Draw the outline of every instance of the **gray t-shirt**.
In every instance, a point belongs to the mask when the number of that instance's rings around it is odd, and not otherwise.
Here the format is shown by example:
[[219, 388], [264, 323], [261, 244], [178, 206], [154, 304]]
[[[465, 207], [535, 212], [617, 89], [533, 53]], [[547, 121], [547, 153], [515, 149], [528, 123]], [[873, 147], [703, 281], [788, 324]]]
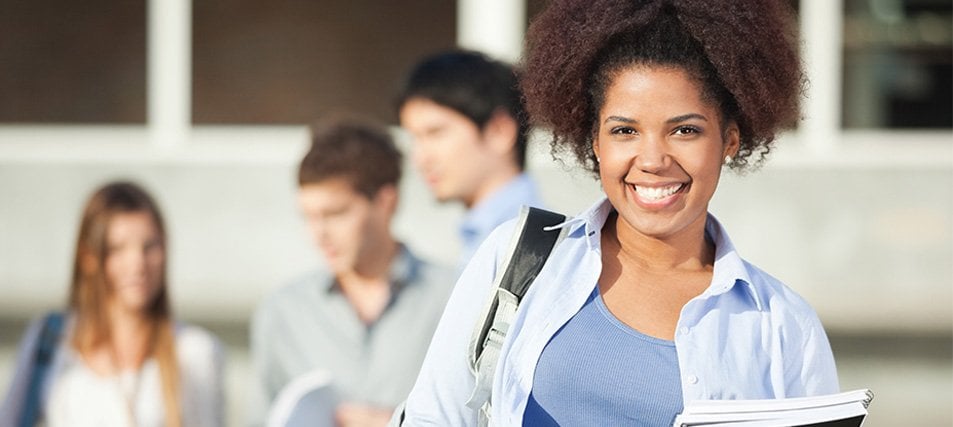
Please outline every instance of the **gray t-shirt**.
[[391, 267], [392, 299], [378, 320], [370, 326], [364, 324], [341, 292], [332, 275], [322, 271], [312, 272], [279, 289], [265, 299], [258, 307], [251, 324], [251, 354], [255, 377], [249, 410], [251, 426], [263, 425], [270, 405], [283, 387], [298, 376], [319, 369], [327, 370], [332, 374], [335, 391], [341, 400], [392, 408], [404, 400], [412, 387], [456, 278], [452, 269], [436, 266], [416, 258], [404, 245]]

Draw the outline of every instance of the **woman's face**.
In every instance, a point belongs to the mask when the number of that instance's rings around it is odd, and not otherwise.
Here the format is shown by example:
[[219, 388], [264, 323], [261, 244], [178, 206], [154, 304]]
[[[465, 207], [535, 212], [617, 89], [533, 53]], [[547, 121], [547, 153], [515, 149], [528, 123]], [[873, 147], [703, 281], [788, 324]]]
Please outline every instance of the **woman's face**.
[[165, 261], [165, 250], [160, 232], [151, 214], [144, 212], [127, 212], [115, 214], [110, 220], [107, 229], [107, 252], [105, 262], [105, 273], [112, 304], [117, 304], [123, 309], [133, 311], [144, 311], [150, 306], [162, 287]]
[[601, 183], [609, 199], [623, 220], [637, 232], [643, 235], [664, 240], [675, 238], [687, 232], [703, 232], [708, 204], [717, 186], [724, 157], [737, 153], [739, 142], [737, 126], [732, 123], [723, 130], [719, 109], [710, 103], [703, 101], [701, 85], [684, 71], [673, 67], [636, 65], [619, 71], [606, 89], [605, 101], [599, 113], [593, 148], [599, 161]]

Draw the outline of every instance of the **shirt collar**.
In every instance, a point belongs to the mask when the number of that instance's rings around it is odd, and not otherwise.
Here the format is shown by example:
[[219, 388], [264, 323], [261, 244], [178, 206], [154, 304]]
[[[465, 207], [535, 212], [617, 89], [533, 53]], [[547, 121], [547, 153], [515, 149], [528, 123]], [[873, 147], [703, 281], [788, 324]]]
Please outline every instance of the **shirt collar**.
[[[752, 283], [747, 265], [737, 252], [726, 231], [717, 219], [709, 213], [706, 222], [706, 235], [713, 240], [715, 248], [714, 267], [711, 284], [705, 293], [709, 295], [718, 295], [728, 292], [740, 283], [751, 296], [759, 311], [763, 311], [762, 301]], [[568, 235], [584, 233], [587, 243], [591, 249], [600, 245], [600, 238], [599, 234], [609, 215], [614, 209], [608, 199], [604, 197], [578, 216], [570, 218], [562, 223], [548, 228], [553, 229], [568, 228]]]
[[589, 208], [578, 215], [574, 217], [569, 217], [562, 223], [545, 228], [551, 230], [567, 228], [568, 230], [567, 235], [575, 235], [581, 233], [587, 237], [587, 243], [590, 249], [598, 246], [600, 242], [598, 235], [606, 221], [613, 208], [607, 197], [603, 197]]
[[[398, 252], [394, 259], [391, 263], [389, 271], [389, 283], [393, 294], [395, 294], [408, 285], [415, 283], [421, 261], [402, 243], [398, 242]], [[325, 291], [329, 293], [334, 292], [340, 292], [340, 287], [335, 276], [332, 274], [324, 284]]]
[[737, 252], [726, 231], [719, 221], [709, 213], [707, 217], [706, 228], [706, 234], [715, 244], [715, 257], [712, 283], [705, 293], [712, 295], [719, 295], [730, 291], [736, 286], [743, 286], [751, 296], [758, 310], [763, 312], [763, 305], [760, 297], [752, 282], [747, 264]]

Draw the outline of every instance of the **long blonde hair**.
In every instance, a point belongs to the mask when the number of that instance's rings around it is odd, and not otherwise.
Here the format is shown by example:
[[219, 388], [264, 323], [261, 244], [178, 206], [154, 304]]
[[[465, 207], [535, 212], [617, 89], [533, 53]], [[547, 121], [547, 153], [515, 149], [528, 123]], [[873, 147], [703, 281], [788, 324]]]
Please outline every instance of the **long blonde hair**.
[[[111, 327], [107, 314], [106, 303], [109, 291], [105, 270], [105, 264], [108, 247], [107, 232], [109, 223], [117, 214], [146, 212], [152, 217], [161, 239], [163, 251], [166, 251], [166, 235], [163, 221], [157, 205], [144, 189], [130, 182], [112, 182], [98, 189], [89, 199], [84, 209], [75, 251], [72, 281], [69, 298], [69, 306], [75, 315], [76, 321], [71, 343], [80, 354], [87, 354], [112, 340]], [[181, 427], [181, 410], [179, 396], [179, 373], [176, 355], [173, 325], [166, 280], [166, 265], [164, 261], [161, 271], [161, 288], [146, 313], [150, 334], [145, 351], [146, 357], [155, 357], [159, 369], [167, 427]]]

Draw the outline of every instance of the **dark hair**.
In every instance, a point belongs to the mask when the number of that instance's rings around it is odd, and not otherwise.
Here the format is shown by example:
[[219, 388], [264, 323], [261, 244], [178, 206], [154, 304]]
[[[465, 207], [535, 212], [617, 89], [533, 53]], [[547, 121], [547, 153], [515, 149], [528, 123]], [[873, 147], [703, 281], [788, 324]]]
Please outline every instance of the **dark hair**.
[[384, 185], [398, 185], [400, 180], [402, 155], [395, 145], [392, 137], [385, 127], [369, 119], [352, 116], [333, 116], [320, 121], [312, 127], [312, 142], [309, 150], [301, 161], [298, 173], [298, 185], [318, 183], [335, 178], [347, 179], [356, 190], [369, 198], [373, 198]]
[[518, 79], [512, 67], [502, 62], [491, 59], [476, 51], [454, 50], [435, 54], [425, 58], [415, 66], [409, 74], [397, 99], [397, 110], [403, 107], [405, 103], [414, 98], [422, 98], [459, 112], [482, 129], [495, 114], [502, 111], [512, 117], [517, 124], [517, 131], [515, 148], [517, 165], [520, 169], [524, 169], [529, 126], [524, 107], [518, 87]]
[[616, 0], [556, 0], [535, 19], [527, 33], [527, 51], [521, 83], [533, 123], [551, 130], [553, 154], [569, 150], [581, 164], [598, 174], [598, 166], [591, 148], [593, 133], [608, 85], [618, 72], [633, 65], [673, 66], [684, 70], [701, 84], [703, 98], [719, 108], [723, 122], [735, 121], [739, 128], [741, 146], [730, 166], [741, 171], [750, 165], [749, 157], [757, 152], [753, 165], [763, 162], [780, 128], [794, 124], [799, 118], [799, 103], [805, 81], [798, 54], [791, 11], [782, 0], [670, 0], [648, 1]]

